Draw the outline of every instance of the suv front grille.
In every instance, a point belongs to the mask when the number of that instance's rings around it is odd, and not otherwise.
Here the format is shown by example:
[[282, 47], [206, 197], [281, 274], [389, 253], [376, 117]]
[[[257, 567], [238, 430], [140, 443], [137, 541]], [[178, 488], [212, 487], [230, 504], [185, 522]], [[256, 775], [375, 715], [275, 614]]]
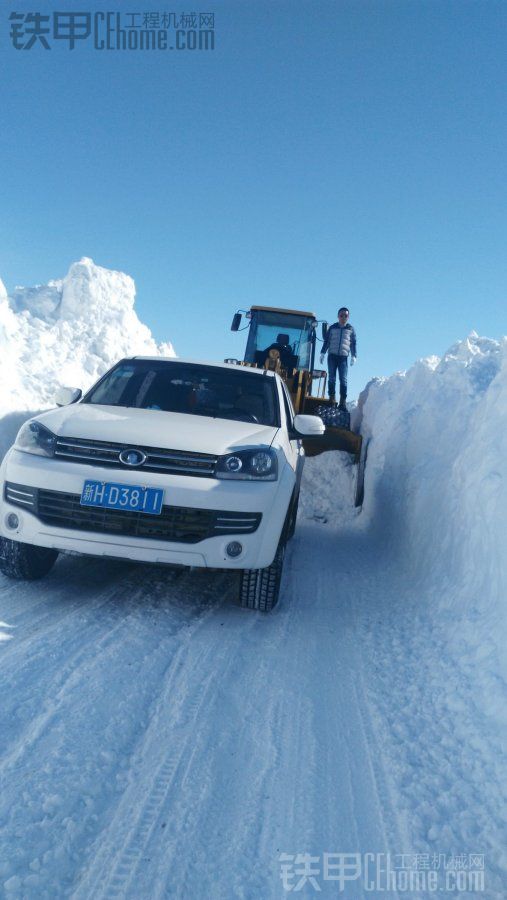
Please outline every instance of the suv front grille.
[[219, 535], [254, 533], [262, 520], [262, 513], [237, 512], [170, 506], [163, 505], [161, 515], [151, 515], [135, 512], [80, 505], [80, 495], [34, 488], [6, 482], [4, 496], [8, 502], [28, 509], [41, 521], [48, 526], [183, 543], [195, 543]]
[[181, 475], [188, 475], [210, 477], [214, 476], [217, 460], [217, 456], [209, 454], [149, 447], [133, 444], [109, 442], [58, 436], [56, 442], [55, 457], [64, 459], [71, 462], [83, 462], [89, 465], [124, 469], [128, 468], [119, 460], [119, 455], [123, 450], [134, 449], [142, 451], [147, 458], [144, 464], [138, 468], [143, 471], [174, 473]]

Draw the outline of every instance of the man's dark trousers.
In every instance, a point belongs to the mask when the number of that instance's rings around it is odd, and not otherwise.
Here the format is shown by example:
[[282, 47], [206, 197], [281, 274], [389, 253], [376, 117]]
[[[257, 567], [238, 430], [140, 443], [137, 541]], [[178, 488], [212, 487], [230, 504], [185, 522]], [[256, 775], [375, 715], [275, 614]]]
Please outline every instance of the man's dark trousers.
[[329, 374], [328, 391], [330, 397], [334, 397], [336, 388], [336, 371], [338, 370], [340, 389], [340, 402], [345, 402], [347, 395], [348, 357], [334, 354], [328, 354], [328, 370]]

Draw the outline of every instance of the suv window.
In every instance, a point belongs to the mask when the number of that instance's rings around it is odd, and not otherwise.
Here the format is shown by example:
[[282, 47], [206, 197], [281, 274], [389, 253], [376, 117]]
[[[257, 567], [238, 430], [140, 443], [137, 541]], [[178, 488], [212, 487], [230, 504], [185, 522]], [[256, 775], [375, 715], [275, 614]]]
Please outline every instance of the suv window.
[[280, 420], [275, 378], [252, 373], [243, 368], [233, 369], [161, 360], [124, 360], [113, 369], [84, 397], [82, 402], [96, 404], [129, 407], [181, 413], [259, 423], [265, 425], [279, 426]]
[[289, 394], [284, 383], [282, 383], [282, 390], [284, 406], [287, 424], [287, 426], [289, 429], [292, 425], [295, 413], [291, 399]]

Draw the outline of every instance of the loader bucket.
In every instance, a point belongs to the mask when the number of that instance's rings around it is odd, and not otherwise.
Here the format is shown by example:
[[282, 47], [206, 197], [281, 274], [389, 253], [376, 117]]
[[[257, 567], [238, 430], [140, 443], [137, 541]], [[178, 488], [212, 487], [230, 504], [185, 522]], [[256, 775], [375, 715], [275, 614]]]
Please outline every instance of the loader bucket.
[[350, 430], [350, 416], [347, 412], [341, 413], [336, 409], [336, 405], [327, 398], [307, 396], [304, 401], [304, 413], [321, 416], [325, 425], [325, 431], [323, 435], [315, 438], [304, 438], [303, 442], [305, 453], [309, 456], [314, 456], [330, 450], [344, 451], [353, 454], [357, 463], [360, 458], [362, 437]]
[[314, 438], [304, 437], [303, 444], [306, 456], [315, 456], [328, 451], [344, 451], [354, 455], [355, 483], [355, 507], [362, 506], [364, 495], [364, 486], [367, 444], [363, 440], [362, 436], [345, 429], [327, 426], [324, 434]]
[[325, 431], [322, 435], [314, 437], [304, 437], [303, 442], [304, 450], [308, 457], [315, 456], [328, 451], [337, 451], [346, 452], [352, 455], [355, 469], [355, 507], [361, 507], [363, 500], [367, 444], [361, 435], [350, 430], [350, 414], [336, 411], [334, 403], [323, 398], [306, 397], [304, 403], [304, 413], [318, 415], [323, 419], [325, 426]]
[[354, 454], [355, 462], [359, 462], [361, 451], [362, 437], [346, 429], [327, 426], [324, 434], [316, 437], [306, 437], [302, 440], [306, 456], [315, 456], [327, 451], [337, 450]]

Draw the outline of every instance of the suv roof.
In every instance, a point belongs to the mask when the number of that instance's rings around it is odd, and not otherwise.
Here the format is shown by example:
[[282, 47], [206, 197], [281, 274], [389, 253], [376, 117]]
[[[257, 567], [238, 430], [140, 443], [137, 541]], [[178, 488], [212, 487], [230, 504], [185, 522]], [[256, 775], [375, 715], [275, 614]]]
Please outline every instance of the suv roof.
[[204, 366], [221, 368], [238, 370], [255, 374], [273, 377], [277, 374], [273, 371], [242, 365], [238, 365], [231, 363], [219, 363], [215, 361], [198, 360], [186, 358], [178, 357], [148, 356], [136, 356], [130, 357], [125, 357], [125, 359], [142, 360], [150, 360], [162, 362], [192, 364]]

